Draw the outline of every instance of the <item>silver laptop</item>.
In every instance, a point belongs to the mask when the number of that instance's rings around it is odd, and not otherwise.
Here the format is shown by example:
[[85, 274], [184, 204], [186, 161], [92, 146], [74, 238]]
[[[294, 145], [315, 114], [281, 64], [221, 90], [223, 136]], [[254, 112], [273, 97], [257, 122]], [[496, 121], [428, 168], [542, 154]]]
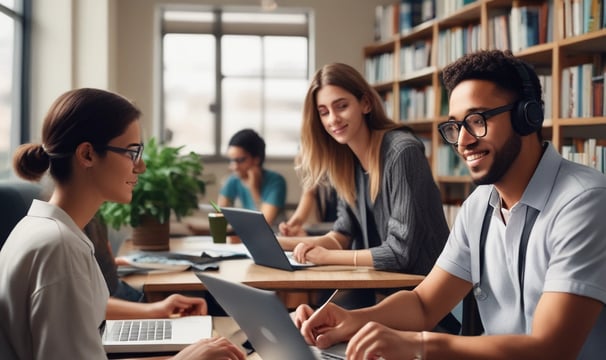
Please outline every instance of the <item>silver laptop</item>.
[[293, 258], [291, 253], [287, 253], [281, 247], [272, 229], [261, 212], [247, 209], [222, 207], [221, 210], [227, 220], [248, 250], [255, 264], [291, 271], [305, 268], [316, 265], [309, 263], [303, 264], [298, 262]]
[[186, 316], [185, 317], [164, 319], [107, 320], [102, 337], [103, 343], [106, 353], [138, 353], [161, 352], [176, 352], [201, 339], [212, 337], [212, 316]]
[[296, 327], [284, 305], [273, 292], [254, 288], [245, 285], [224, 280], [217, 277], [196, 272], [196, 274], [207, 289], [224, 309], [238, 324], [247, 336], [255, 351], [265, 360], [278, 360], [345, 359], [346, 344], [340, 344], [322, 351], [317, 348], [308, 345]]

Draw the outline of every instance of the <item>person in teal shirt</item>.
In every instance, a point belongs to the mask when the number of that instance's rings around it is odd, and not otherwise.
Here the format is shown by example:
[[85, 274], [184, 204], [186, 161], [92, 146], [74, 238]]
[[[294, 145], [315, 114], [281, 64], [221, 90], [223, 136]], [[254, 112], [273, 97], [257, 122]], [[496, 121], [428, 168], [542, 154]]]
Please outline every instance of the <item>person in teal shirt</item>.
[[265, 141], [253, 129], [244, 129], [235, 133], [228, 143], [227, 156], [229, 160], [229, 168], [233, 172], [224, 183], [219, 195], [218, 206], [234, 206], [237, 200], [243, 208], [261, 211], [269, 224], [277, 224], [285, 206], [286, 194], [286, 182], [283, 176], [276, 172], [263, 168], [265, 157]]

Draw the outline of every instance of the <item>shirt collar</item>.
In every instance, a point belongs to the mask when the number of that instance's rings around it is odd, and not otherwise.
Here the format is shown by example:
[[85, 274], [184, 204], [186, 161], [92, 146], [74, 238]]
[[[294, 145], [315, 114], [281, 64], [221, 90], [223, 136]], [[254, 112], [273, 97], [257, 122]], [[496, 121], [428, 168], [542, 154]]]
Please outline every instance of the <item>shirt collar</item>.
[[[540, 211], [544, 209], [552, 189], [556, 180], [556, 176], [563, 159], [555, 149], [551, 143], [545, 141], [544, 146], [544, 153], [519, 202], [525, 205], [530, 206]], [[496, 209], [500, 207], [500, 196], [493, 185], [489, 200], [489, 204]]]
[[53, 219], [57, 220], [64, 224], [75, 234], [82, 240], [94, 251], [94, 247], [91, 241], [75, 223], [71, 217], [62, 209], [45, 201], [34, 199], [28, 212], [28, 216], [41, 217]]

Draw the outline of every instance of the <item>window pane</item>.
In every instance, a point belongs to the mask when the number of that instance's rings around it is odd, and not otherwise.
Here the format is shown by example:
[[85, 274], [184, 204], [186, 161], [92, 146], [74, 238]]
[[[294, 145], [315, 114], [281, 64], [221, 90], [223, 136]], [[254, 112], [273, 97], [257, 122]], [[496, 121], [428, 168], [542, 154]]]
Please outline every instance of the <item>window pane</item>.
[[4, 174], [7, 174], [11, 167], [10, 157], [10, 142], [12, 131], [13, 115], [13, 111], [12, 107], [13, 101], [12, 91], [14, 78], [14, 51], [15, 47], [14, 40], [14, 30], [15, 22], [12, 18], [0, 13], [0, 177], [5, 177]]
[[3, 5], [14, 10], [15, 10], [15, 0], [0, 0], [0, 5]]
[[215, 83], [215, 48], [214, 37], [210, 35], [178, 34], [169, 34], [164, 37], [164, 103], [165, 107], [164, 126], [169, 134], [167, 143], [174, 146], [186, 145], [185, 151], [194, 151], [201, 154], [215, 154], [215, 116], [209, 110], [216, 100]]
[[308, 84], [307, 79], [279, 79], [273, 80], [271, 79], [266, 81], [266, 98], [264, 135], [266, 139], [272, 139], [267, 144], [266, 152], [268, 156], [285, 156], [296, 155], [300, 141], [300, 132], [302, 112], [302, 104]]
[[222, 71], [225, 76], [260, 76], [261, 72], [261, 38], [258, 36], [243, 36], [227, 35], [222, 38]]
[[285, 37], [269, 36], [265, 38], [264, 48], [265, 72], [267, 77], [276, 77], [307, 78], [307, 60], [308, 56], [307, 47], [307, 39], [303, 37]]
[[[186, 13], [172, 13], [164, 15], [164, 21], [172, 27], [163, 28], [167, 33], [164, 50], [166, 61], [164, 72], [165, 101], [164, 108], [165, 127], [172, 133], [175, 145], [188, 144], [192, 149], [205, 155], [221, 155], [225, 152], [229, 138], [237, 131], [243, 128], [253, 128], [266, 139], [268, 155], [281, 157], [296, 155], [299, 143], [301, 109], [308, 83], [308, 62], [307, 15], [303, 13], [295, 14], [277, 14], [234, 12], [223, 12], [213, 20], [221, 19], [223, 23], [218, 27], [223, 32], [216, 34], [199, 26], [203, 21], [207, 26], [209, 19], [195, 19]], [[221, 40], [220, 59], [221, 82], [217, 84], [212, 80], [207, 84], [217, 85], [222, 94], [221, 119], [205, 120], [203, 124], [191, 125], [186, 119], [190, 109], [196, 106], [200, 107], [191, 113], [203, 112], [210, 102], [197, 99], [192, 92], [199, 89], [191, 87], [193, 73], [184, 62], [182, 50], [171, 48], [172, 37], [183, 38], [189, 36], [175, 34], [205, 34], [209, 37], [216, 36]], [[188, 60], [193, 58], [191, 49], [198, 47], [188, 43], [180, 47], [187, 49]], [[179, 73], [185, 83], [168, 80], [171, 73]], [[207, 51], [206, 60], [215, 59], [211, 52]], [[208, 67], [208, 72], [216, 71], [219, 67], [214, 68]], [[195, 80], [195, 84], [199, 87], [203, 80]], [[222, 124], [217, 136], [216, 124]], [[185, 89], [190, 89], [190, 93], [184, 94]], [[199, 134], [205, 130], [203, 139]]]
[[223, 82], [223, 107], [222, 105], [223, 113], [222, 146], [221, 151], [224, 152], [232, 135], [239, 130], [245, 128], [251, 128], [259, 132], [267, 140], [261, 130], [261, 126], [262, 122], [261, 118], [262, 114], [261, 109], [262, 85], [260, 79], [225, 78]]

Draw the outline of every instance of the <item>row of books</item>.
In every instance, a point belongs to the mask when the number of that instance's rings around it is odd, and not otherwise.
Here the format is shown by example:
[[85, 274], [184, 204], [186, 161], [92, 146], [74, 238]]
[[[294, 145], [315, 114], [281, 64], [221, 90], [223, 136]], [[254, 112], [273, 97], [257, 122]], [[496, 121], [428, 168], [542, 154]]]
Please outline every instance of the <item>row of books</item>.
[[446, 1], [442, 0], [434, 0], [436, 18], [440, 19], [453, 13], [454, 13], [463, 7], [469, 4], [476, 2], [476, 0], [450, 0]]
[[604, 91], [606, 70], [603, 66], [590, 63], [564, 68], [562, 72], [561, 93], [562, 98], [561, 107], [561, 114], [563, 118], [572, 118], [602, 116], [606, 113], [606, 95]]
[[[426, 119], [433, 119], [434, 115], [436, 96], [435, 89], [430, 85], [414, 87], [401, 86], [398, 102], [400, 117], [400, 121], [410, 121]], [[542, 86], [542, 97], [544, 101], [544, 115], [546, 119], [552, 118], [552, 78], [551, 74], [539, 74], [539, 79]], [[389, 117], [393, 118], [394, 114], [394, 97], [392, 91], [382, 93], [385, 109]], [[439, 113], [446, 116], [448, 109], [447, 94], [443, 92], [442, 97], [444, 101], [440, 105]], [[601, 116], [601, 113], [597, 113], [593, 116]], [[366, 78], [370, 79], [369, 74]], [[603, 81], [599, 83], [603, 85]], [[371, 72], [373, 74], [374, 68]]]
[[539, 4], [533, 5], [516, 6], [515, 2], [511, 9], [509, 21], [510, 25], [510, 49], [515, 52], [523, 50], [528, 47], [552, 41], [553, 37], [551, 29], [553, 29], [553, 11], [554, 5], [553, 0], [549, 1], [545, 1]]
[[374, 56], [365, 58], [365, 73], [367, 81], [371, 84], [375, 84], [388, 81], [393, 81], [394, 77], [394, 53], [385, 53]]
[[479, 23], [463, 26], [457, 26], [445, 29], [440, 31], [438, 36], [437, 59], [437, 63], [439, 67], [443, 67], [459, 58], [465, 54], [480, 50], [480, 35], [481, 29]]
[[576, 138], [571, 140], [569, 145], [561, 145], [561, 153], [563, 157], [569, 160], [594, 168], [603, 173], [606, 173], [606, 140], [593, 138], [581, 139]]
[[435, 94], [433, 86], [429, 85], [424, 87], [416, 88], [404, 87], [400, 88], [400, 120], [405, 121], [410, 121], [422, 119], [434, 119], [435, 99]]
[[400, 62], [399, 67], [401, 76], [405, 76], [417, 70], [420, 70], [429, 67], [431, 64], [431, 57], [432, 43], [430, 39], [425, 40], [420, 40], [409, 45], [404, 45], [400, 50]]
[[563, 17], [562, 36], [567, 37], [576, 36], [591, 32], [606, 27], [606, 7], [604, 4], [603, 0], [561, 0], [563, 3], [564, 16]]
[[451, 145], [441, 144], [438, 148], [438, 163], [437, 172], [438, 176], [459, 176], [470, 175], [467, 167], [456, 153]]
[[389, 91], [385, 92], [380, 94], [383, 104], [383, 106], [387, 116], [392, 119], [394, 119], [394, 108], [393, 93], [392, 91]]
[[541, 84], [542, 94], [542, 98], [544, 102], [544, 118], [549, 119], [553, 117], [552, 110], [553, 88], [553, 84], [552, 77], [551, 73], [547, 74], [541, 74], [539, 69], [537, 69], [539, 80]]
[[474, 2], [477, 0], [450, 0], [446, 1], [440, 0], [403, 0], [390, 4], [377, 6], [375, 10], [375, 41], [390, 40], [397, 34], [405, 34], [409, 32], [416, 26], [435, 18], [442, 18], [456, 11], [466, 5]]

